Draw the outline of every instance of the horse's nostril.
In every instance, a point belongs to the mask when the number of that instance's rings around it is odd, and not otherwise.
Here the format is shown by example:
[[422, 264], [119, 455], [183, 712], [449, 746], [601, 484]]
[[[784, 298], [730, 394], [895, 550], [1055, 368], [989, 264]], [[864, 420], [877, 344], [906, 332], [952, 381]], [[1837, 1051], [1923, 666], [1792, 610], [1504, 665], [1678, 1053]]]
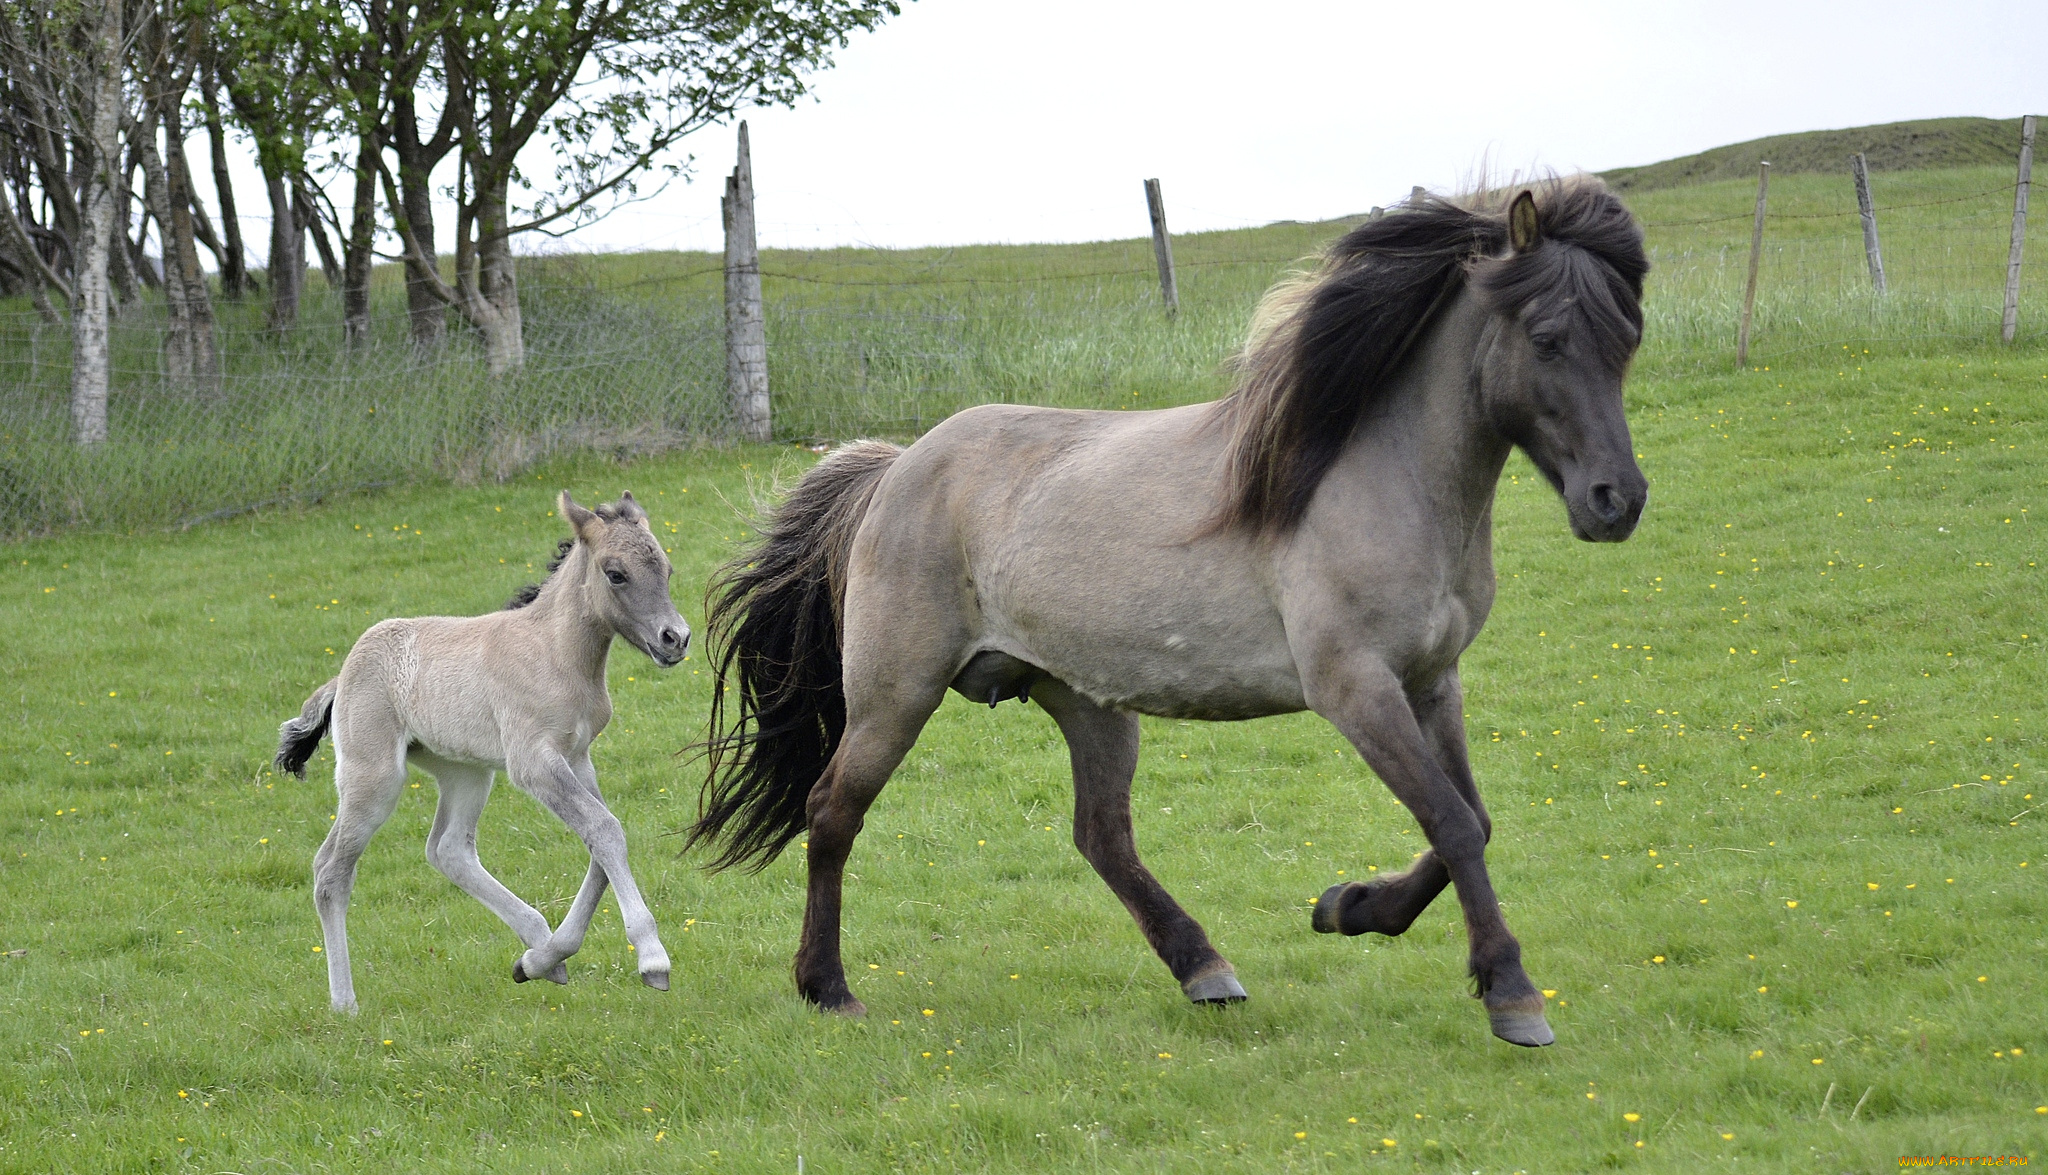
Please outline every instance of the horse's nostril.
[[1611, 483], [1598, 483], [1590, 487], [1588, 496], [1590, 505], [1594, 512], [1603, 522], [1613, 523], [1621, 519], [1626, 512], [1626, 504], [1624, 498]]

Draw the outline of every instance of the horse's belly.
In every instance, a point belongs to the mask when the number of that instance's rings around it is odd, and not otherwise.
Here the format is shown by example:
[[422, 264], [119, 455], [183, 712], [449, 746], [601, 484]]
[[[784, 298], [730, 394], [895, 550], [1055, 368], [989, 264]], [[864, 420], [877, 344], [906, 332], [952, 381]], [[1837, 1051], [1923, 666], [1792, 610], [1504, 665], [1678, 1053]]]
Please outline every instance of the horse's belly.
[[1262, 617], [1256, 608], [1235, 613], [1235, 623], [1221, 622], [1230, 610], [1176, 616], [1171, 609], [1154, 610], [1137, 606], [1122, 615], [1126, 623], [1111, 625], [1067, 624], [1012, 626], [999, 647], [1036, 665], [1096, 702], [1153, 715], [1208, 720], [1245, 719], [1301, 710], [1305, 705], [1298, 673], [1277, 616]]

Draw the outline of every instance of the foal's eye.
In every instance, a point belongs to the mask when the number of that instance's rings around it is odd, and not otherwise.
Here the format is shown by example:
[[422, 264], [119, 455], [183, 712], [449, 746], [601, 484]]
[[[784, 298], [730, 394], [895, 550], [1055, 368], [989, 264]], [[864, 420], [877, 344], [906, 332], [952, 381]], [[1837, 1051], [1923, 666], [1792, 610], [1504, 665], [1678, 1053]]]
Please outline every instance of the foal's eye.
[[605, 573], [608, 580], [613, 586], [622, 586], [627, 583], [628, 577], [622, 572], [615, 570], [607, 569]]
[[1548, 360], [1556, 358], [1560, 352], [1560, 347], [1556, 338], [1549, 335], [1535, 335], [1530, 337], [1532, 345], [1536, 352], [1539, 359]]

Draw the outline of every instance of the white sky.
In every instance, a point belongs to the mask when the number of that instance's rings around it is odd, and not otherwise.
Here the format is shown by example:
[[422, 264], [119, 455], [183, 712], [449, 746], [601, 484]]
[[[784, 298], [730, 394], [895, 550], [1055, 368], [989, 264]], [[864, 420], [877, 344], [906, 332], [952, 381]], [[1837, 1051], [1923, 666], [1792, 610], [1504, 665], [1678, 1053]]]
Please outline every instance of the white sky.
[[[1641, 164], [1764, 135], [1937, 116], [2048, 113], [2048, 4], [2041, 0], [1610, 2], [1587, 0], [1363, 3], [1356, 1], [918, 0], [878, 32], [855, 39], [797, 108], [750, 111], [761, 244], [771, 247], [1065, 241], [1143, 236], [1148, 230], [1140, 181], [1160, 177], [1173, 232], [1338, 216], [1401, 198], [1413, 184], [1450, 188], [1480, 170], [1604, 168]], [[732, 164], [734, 129], [723, 125], [691, 139], [695, 178], [558, 242], [535, 238], [527, 248], [553, 250], [718, 249], [721, 176]], [[249, 214], [266, 212], [253, 167], [236, 191]], [[263, 218], [247, 216], [244, 230], [254, 253], [264, 252]], [[203, 138], [191, 144], [203, 178]], [[452, 214], [439, 224], [447, 250]]]

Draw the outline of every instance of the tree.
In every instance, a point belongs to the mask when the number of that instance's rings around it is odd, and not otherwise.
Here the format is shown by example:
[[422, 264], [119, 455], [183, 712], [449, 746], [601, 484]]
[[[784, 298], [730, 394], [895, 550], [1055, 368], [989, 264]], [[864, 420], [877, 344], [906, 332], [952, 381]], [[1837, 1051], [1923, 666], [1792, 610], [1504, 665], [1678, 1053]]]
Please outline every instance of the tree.
[[[896, 0], [527, 0], [446, 0], [435, 10], [446, 116], [452, 117], [458, 151], [456, 277], [452, 286], [430, 267], [430, 254], [403, 214], [396, 220], [415, 270], [437, 298], [456, 308], [483, 338], [487, 370], [500, 377], [517, 371], [525, 360], [512, 238], [528, 232], [563, 233], [638, 195], [637, 182], [650, 172], [678, 176], [683, 165], [661, 159], [679, 140], [749, 105], [789, 104], [806, 91], [805, 79], [856, 31], [871, 29], [900, 10]], [[552, 182], [536, 184], [518, 168], [517, 157], [541, 134], [558, 150]], [[404, 204], [380, 152], [378, 161], [393, 209]]]
[[[73, 441], [82, 446], [94, 446], [108, 439], [109, 342], [112, 308], [109, 260], [115, 239], [118, 196], [123, 190], [120, 130], [128, 114], [123, 84], [129, 22], [123, 0], [9, 2], [0, 7], [0, 64], [8, 89], [8, 134], [52, 212], [52, 225], [40, 226], [47, 239], [40, 242], [11, 207], [0, 220], [17, 265], [29, 268], [31, 279], [62, 294], [70, 305], [72, 334], [71, 411]], [[18, 175], [16, 196], [23, 212], [28, 212], [29, 177]]]

